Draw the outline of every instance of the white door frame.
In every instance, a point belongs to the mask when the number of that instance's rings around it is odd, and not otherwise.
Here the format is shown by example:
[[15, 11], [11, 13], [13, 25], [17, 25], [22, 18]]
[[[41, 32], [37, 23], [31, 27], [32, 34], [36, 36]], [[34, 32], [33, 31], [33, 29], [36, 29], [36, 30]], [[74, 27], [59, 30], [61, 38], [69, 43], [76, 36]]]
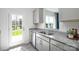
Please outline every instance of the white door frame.
[[[21, 14], [14, 14], [13, 12], [12, 14], [8, 14], [8, 31], [9, 31], [8, 38], [9, 38], [9, 41], [8, 41], [9, 42], [9, 47], [13, 47], [13, 46], [10, 46], [11, 39], [13, 39], [11, 38], [13, 36], [11, 35], [11, 31], [12, 31], [12, 21], [11, 21], [11, 15], [21, 15]], [[23, 33], [22, 41], [14, 45], [15, 47], [16, 45], [22, 44], [24, 41], [23, 39], [24, 39], [24, 32]], [[24, 25], [23, 19], [22, 19], [22, 28], [25, 28], [23, 26]], [[25, 31], [23, 30], [23, 31]], [[22, 16], [23, 17], [23, 16]]]

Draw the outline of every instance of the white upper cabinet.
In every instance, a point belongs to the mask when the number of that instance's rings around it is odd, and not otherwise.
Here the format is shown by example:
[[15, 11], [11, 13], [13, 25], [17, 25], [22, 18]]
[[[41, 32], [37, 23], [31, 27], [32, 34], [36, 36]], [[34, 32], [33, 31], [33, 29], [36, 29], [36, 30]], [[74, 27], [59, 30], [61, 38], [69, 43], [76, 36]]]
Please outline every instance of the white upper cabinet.
[[35, 8], [33, 11], [33, 23], [43, 23], [43, 8]]
[[79, 8], [61, 8], [60, 7], [59, 12], [60, 21], [75, 21], [75, 20], [79, 21]]

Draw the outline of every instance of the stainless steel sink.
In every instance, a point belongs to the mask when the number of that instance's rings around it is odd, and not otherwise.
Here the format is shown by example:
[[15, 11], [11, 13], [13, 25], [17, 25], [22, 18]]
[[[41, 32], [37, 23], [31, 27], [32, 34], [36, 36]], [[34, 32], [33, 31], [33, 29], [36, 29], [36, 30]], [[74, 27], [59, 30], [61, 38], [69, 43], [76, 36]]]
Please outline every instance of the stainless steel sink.
[[48, 32], [43, 31], [41, 32], [40, 33], [48, 35], [53, 35], [55, 33], [51, 32], [51, 33]]
[[39, 33], [45, 34], [47, 33], [43, 31]]

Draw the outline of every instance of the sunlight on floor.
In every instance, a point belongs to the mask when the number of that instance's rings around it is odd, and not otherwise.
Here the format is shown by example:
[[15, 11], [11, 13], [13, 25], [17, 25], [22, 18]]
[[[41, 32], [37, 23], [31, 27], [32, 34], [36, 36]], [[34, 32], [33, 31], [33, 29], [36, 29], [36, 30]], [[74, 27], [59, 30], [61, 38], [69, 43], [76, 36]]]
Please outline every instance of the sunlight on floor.
[[20, 41], [22, 41], [23, 37], [22, 39], [22, 35], [18, 35], [20, 36], [12, 36], [12, 38], [10, 42], [10, 46], [14, 46], [15, 45]]
[[8, 51], [38, 51], [30, 44], [26, 44], [19, 46], [11, 49]]
[[17, 47], [19, 48], [15, 48], [8, 51], [21, 51], [21, 48], [23, 47]]

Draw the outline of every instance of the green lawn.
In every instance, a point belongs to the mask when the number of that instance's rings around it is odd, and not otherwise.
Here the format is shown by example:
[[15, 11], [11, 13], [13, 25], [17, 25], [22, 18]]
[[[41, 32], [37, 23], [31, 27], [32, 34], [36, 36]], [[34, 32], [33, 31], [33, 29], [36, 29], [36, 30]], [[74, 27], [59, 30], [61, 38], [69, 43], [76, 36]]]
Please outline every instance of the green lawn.
[[22, 35], [22, 29], [18, 29], [16, 30], [12, 30], [12, 36], [15, 36]]

